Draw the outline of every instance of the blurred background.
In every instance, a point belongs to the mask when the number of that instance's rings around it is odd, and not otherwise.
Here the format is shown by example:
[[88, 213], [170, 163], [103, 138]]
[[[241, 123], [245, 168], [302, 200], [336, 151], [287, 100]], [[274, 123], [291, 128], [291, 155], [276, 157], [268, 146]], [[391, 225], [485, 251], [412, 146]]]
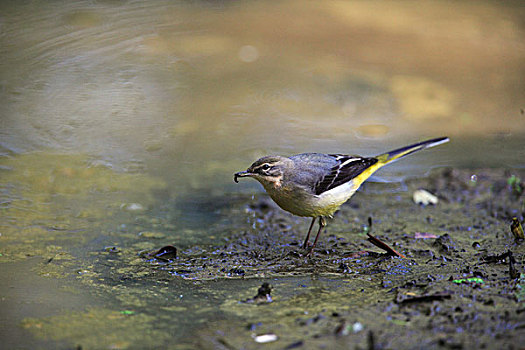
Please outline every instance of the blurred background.
[[524, 152], [523, 136], [525, 129], [525, 48], [523, 18], [525, 10], [521, 2], [461, 1], [384, 2], [380, 1], [274, 2], [238, 1], [95, 1], [3, 1], [0, 8], [1, 50], [1, 153], [11, 155], [40, 150], [89, 154], [109, 162], [117, 169], [141, 168], [163, 178], [178, 190], [229, 183], [232, 172], [246, 168], [253, 159], [268, 153], [291, 154], [308, 151], [343, 152], [370, 155], [428, 137], [449, 135], [453, 141], [448, 156], [438, 163], [473, 166], [523, 166]]
[[[147, 229], [158, 232], [154, 237], [180, 243], [206, 243], [230, 233], [212, 225], [222, 218], [220, 210], [240, 195], [263, 192], [254, 181], [233, 185], [232, 173], [245, 169], [258, 157], [269, 154], [288, 155], [305, 152], [324, 152], [372, 155], [424, 139], [448, 135], [451, 143], [413, 156], [379, 172], [375, 180], [395, 181], [428, 172], [430, 168], [447, 166], [477, 168], [488, 167], [512, 169], [525, 167], [525, 8], [522, 1], [148, 1], [94, 0], [90, 1], [1, 1], [0, 6], [0, 107], [1, 262], [8, 264], [36, 256], [70, 261], [70, 270], [39, 270], [37, 274], [57, 277], [86, 264], [92, 251], [99, 251], [107, 244], [133, 245], [149, 236], [137, 234]], [[19, 293], [36, 280], [15, 278], [35, 265], [4, 265], [2, 280], [15, 284]], [[12, 309], [3, 319], [7, 323], [33, 314]], [[42, 281], [41, 290], [49, 296], [57, 292]]]

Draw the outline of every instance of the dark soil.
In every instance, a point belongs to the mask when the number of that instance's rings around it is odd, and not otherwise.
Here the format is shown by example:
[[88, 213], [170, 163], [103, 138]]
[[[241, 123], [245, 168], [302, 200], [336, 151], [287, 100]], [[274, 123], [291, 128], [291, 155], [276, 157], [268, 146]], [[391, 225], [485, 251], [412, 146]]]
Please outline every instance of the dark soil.
[[[254, 201], [246, 199], [245, 212], [233, 211], [232, 216], [253, 218], [242, 231], [232, 234], [227, 245], [212, 247], [194, 247], [180, 252], [177, 258], [168, 262], [152, 259], [152, 278], [180, 278], [198, 281], [225, 279], [260, 279], [275, 284], [268, 301], [246, 303], [246, 298], [225, 301], [224, 305], [235, 317], [206, 324], [191, 342], [201, 347], [230, 349], [263, 347], [272, 349], [315, 348], [396, 349], [418, 348], [521, 349], [525, 343], [525, 276], [524, 269], [525, 245], [513, 236], [510, 226], [514, 217], [522, 221], [525, 214], [523, 185], [518, 178], [525, 178], [525, 172], [506, 173], [500, 170], [468, 171], [445, 169], [423, 178], [410, 180], [400, 188], [390, 184], [367, 183], [330, 221], [312, 257], [301, 248], [309, 220], [295, 218], [279, 209], [266, 196]], [[436, 206], [422, 206], [414, 203], [411, 196], [414, 191], [422, 188], [440, 197]], [[404, 255], [406, 259], [391, 256], [367, 242], [366, 232], [372, 233]], [[294, 279], [308, 278], [312, 286], [286, 288]], [[242, 294], [252, 298], [257, 292], [257, 288], [250, 287]], [[277, 340], [256, 337], [265, 334], [275, 335]], [[367, 222], [372, 217], [372, 228]]]

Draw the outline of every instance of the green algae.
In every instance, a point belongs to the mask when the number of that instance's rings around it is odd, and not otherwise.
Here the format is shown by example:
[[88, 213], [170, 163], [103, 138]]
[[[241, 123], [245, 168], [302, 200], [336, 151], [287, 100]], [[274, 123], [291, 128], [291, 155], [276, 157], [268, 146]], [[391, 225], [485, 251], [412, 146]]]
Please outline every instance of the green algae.
[[98, 349], [102, 347], [110, 349], [149, 348], [159, 346], [166, 341], [169, 335], [155, 329], [155, 316], [130, 312], [123, 313], [118, 311], [98, 308], [94, 308], [83, 312], [72, 312], [44, 318], [25, 318], [21, 325], [36, 336], [57, 341], [72, 340], [76, 347], [84, 349]]
[[451, 282], [458, 284], [467, 283], [475, 283], [482, 284], [484, 283], [483, 279], [475, 277], [470, 277], [472, 278], [460, 279], [456, 279]]
[[522, 194], [523, 192], [523, 185], [521, 179], [515, 175], [511, 175], [507, 180], [507, 183], [515, 194], [518, 196]]
[[50, 259], [57, 254], [68, 254], [68, 252], [58, 252], [59, 248], [52, 249], [49, 245], [65, 244], [71, 246], [84, 244], [95, 237], [106, 228], [108, 218], [121, 215], [123, 203], [141, 202], [144, 207], [155, 201], [151, 190], [164, 188], [165, 184], [157, 179], [150, 178], [143, 174], [129, 174], [116, 172], [108, 166], [95, 161], [84, 155], [52, 154], [41, 152], [0, 158], [2, 198], [2, 205], [0, 209], [0, 228], [2, 243], [2, 254], [0, 262], [15, 261], [31, 256], [43, 256]]

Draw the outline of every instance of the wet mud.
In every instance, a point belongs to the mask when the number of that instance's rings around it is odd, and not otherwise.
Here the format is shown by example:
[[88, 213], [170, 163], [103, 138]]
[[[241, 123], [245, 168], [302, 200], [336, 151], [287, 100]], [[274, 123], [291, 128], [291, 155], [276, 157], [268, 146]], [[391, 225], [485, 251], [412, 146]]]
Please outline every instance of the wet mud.
[[[222, 243], [207, 245], [180, 244], [172, 233], [176, 224], [159, 216], [153, 217], [147, 209], [119, 208], [126, 215], [134, 217], [134, 224], [107, 231], [105, 241], [98, 238], [89, 242], [89, 252], [83, 255], [53, 246], [36, 268], [38, 274], [52, 278], [59, 276], [69, 284], [68, 290], [80, 289], [103, 301], [103, 305], [87, 305], [85, 310], [65, 311], [49, 317], [27, 317], [19, 325], [37, 338], [61, 346], [89, 349], [105, 348], [230, 349], [333, 349], [479, 349], [520, 349], [525, 339], [525, 244], [516, 234], [525, 214], [523, 182], [525, 171], [440, 169], [423, 177], [399, 183], [368, 183], [330, 220], [311, 257], [301, 248], [310, 220], [291, 216], [278, 208], [264, 195], [234, 195], [215, 209], [215, 216], [224, 218], [209, 227], [210, 232], [223, 232]], [[437, 204], [425, 206], [414, 202], [413, 192], [423, 189], [439, 198]], [[392, 256], [369, 242], [367, 233], [373, 235], [406, 257]], [[13, 245], [13, 251], [28, 250], [28, 246]], [[3, 259], [9, 257], [9, 246], [5, 246]]]
[[[522, 220], [525, 213], [522, 184], [517, 176], [498, 170], [473, 171], [445, 169], [433, 173], [427, 177], [409, 181], [400, 189], [391, 184], [369, 184], [341, 209], [329, 223], [313, 256], [307, 256], [301, 246], [307, 224], [284, 213], [263, 196], [244, 205], [246, 214], [252, 216], [254, 227], [231, 235], [226, 245], [209, 247], [194, 247], [184, 250], [174, 260], [146, 259], [151, 265], [151, 274], [157, 278], [179, 278], [196, 281], [224, 279], [254, 279], [278, 284], [261, 303], [246, 303], [246, 296], [253, 296], [258, 288], [252, 286], [236, 298], [225, 298], [221, 309], [235, 316], [233, 321], [219, 320], [199, 329], [197, 344], [204, 348], [240, 349], [262, 347], [276, 349], [309, 348], [346, 348], [375, 349], [398, 348], [492, 348], [520, 348], [525, 340], [525, 286], [524, 261], [525, 245], [512, 234], [510, 227], [513, 217]], [[366, 241], [369, 231], [405, 255], [406, 259], [391, 256]], [[424, 189], [437, 196], [440, 201], [435, 205], [423, 206], [414, 203], [410, 195], [417, 189]], [[294, 281], [290, 277], [310, 279], [309, 285], [295, 285], [294, 292], [283, 286], [282, 280]], [[367, 217], [373, 218], [371, 228]]]

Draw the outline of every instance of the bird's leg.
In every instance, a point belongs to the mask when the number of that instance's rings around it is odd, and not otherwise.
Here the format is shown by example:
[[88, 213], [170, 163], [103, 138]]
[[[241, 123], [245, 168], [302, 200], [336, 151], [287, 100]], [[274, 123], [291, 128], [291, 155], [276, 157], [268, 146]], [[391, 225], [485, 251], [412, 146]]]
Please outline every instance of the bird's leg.
[[317, 217], [314, 217], [311, 223], [305, 240], [303, 245], [303, 249], [306, 249], [308, 247], [308, 243], [311, 231], [315, 222], [316, 218]]
[[317, 242], [319, 237], [322, 230], [326, 225], [326, 221], [324, 217], [320, 216], [319, 219], [319, 229], [315, 239], [313, 245], [310, 250], [308, 254], [309, 255], [311, 255], [312, 254]]

